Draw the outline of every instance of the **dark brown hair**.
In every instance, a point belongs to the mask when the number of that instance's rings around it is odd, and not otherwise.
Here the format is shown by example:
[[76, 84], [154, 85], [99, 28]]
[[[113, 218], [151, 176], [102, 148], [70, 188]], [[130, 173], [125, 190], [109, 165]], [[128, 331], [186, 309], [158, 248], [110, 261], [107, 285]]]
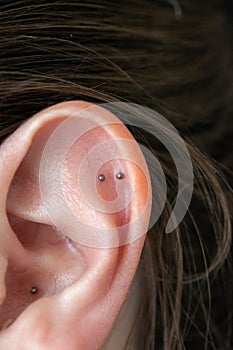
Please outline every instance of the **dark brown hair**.
[[[193, 163], [195, 175], [195, 189], [190, 209], [181, 225], [171, 234], [165, 236], [164, 231], [176, 195], [177, 181], [173, 163], [162, 147], [141, 130], [130, 128], [136, 139], [152, 149], [161, 162], [169, 185], [169, 195], [161, 218], [148, 233], [141, 261], [144, 292], [138, 317], [128, 341], [127, 349], [132, 349], [132, 341], [137, 338], [138, 349], [174, 350], [181, 349], [232, 349], [232, 298], [231, 289], [232, 269], [230, 257], [231, 235], [229, 189], [218, 166], [206, 156], [199, 152], [193, 142], [198, 139], [202, 148], [211, 151], [204, 142], [207, 138], [215, 146], [216, 133], [213, 127], [209, 133], [210, 126], [219, 125], [221, 118], [227, 120], [232, 112], [231, 65], [229, 47], [228, 21], [224, 11], [224, 2], [215, 0], [175, 1], [132, 0], [122, 1], [93, 0], [86, 2], [60, 0], [42, 1], [25, 0], [17, 1], [0, 0], [0, 136], [2, 141], [28, 118], [43, 108], [65, 100], [82, 99], [96, 102], [129, 101], [153, 108], [172, 122], [185, 138]], [[221, 296], [222, 311], [218, 307], [218, 300]]]

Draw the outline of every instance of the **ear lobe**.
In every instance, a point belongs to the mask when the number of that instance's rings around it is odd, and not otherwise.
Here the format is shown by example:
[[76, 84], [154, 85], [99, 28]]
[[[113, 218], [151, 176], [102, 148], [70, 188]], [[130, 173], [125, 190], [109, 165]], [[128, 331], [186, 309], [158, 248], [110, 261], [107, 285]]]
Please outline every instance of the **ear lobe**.
[[[12, 325], [0, 333], [0, 343], [13, 349], [41, 348], [46, 349], [87, 349], [99, 348], [108, 334], [123, 302], [138, 263], [150, 214], [150, 190], [148, 179], [141, 167], [136, 164], [139, 158], [144, 162], [138, 147], [124, 125], [107, 110], [82, 101], [62, 103], [43, 111], [26, 123], [0, 147], [0, 188], [2, 195], [0, 201], [0, 216], [3, 233], [0, 237], [1, 242], [0, 261], [0, 279], [3, 301], [0, 307], [0, 323], [2, 328], [12, 321]], [[73, 130], [68, 128], [68, 136], [63, 144], [58, 145], [58, 155], [54, 156], [54, 141], [61, 131], [69, 117], [83, 110], [84, 115], [78, 115], [79, 121], [78, 131], [83, 128], [81, 136], [71, 144], [69, 138]], [[63, 160], [64, 166], [57, 183], [57, 165], [60, 161], [59, 155], [64, 147], [68, 147]], [[125, 180], [130, 181], [133, 191], [129, 202], [128, 188], [116, 174], [122, 173]], [[77, 170], [82, 163], [81, 181], [77, 184]], [[146, 207], [143, 220], [136, 221], [139, 212]], [[81, 224], [77, 233], [76, 216], [78, 211]], [[119, 185], [123, 199], [119, 205], [118, 196]], [[132, 236], [135, 230], [141, 232], [140, 236]], [[123, 233], [119, 241], [120, 227], [124, 227]], [[106, 151], [108, 154], [108, 162], [104, 163]], [[104, 175], [104, 181], [99, 181], [99, 175]], [[40, 181], [45, 181], [44, 193]], [[112, 235], [106, 236], [106, 226]], [[128, 242], [123, 234], [130, 234]], [[32, 286], [37, 288], [36, 293], [32, 293]], [[114, 160], [109, 158], [115, 152]], [[62, 202], [59, 202], [61, 195], [62, 186]], [[131, 225], [131, 220], [137, 223]]]

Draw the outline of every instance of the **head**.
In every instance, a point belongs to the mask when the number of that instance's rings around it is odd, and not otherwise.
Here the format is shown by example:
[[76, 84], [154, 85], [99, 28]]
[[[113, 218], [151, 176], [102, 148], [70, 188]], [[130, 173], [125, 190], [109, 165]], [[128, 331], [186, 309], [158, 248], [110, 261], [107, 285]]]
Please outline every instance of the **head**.
[[[1, 69], [0, 94], [1, 107], [0, 128], [1, 143], [0, 152], [1, 229], [0, 280], [1, 289], [0, 324], [0, 348], [71, 349], [160, 349], [167, 350], [187, 348], [195, 328], [200, 329], [199, 344], [223, 344], [211, 321], [210, 292], [215, 277], [228, 256], [231, 239], [229, 204], [222, 175], [215, 164], [199, 151], [188, 137], [189, 126], [206, 119], [231, 100], [222, 87], [216, 99], [216, 83], [228, 90], [228, 77], [223, 77], [221, 69], [222, 56], [213, 56], [214, 34], [222, 31], [222, 22], [218, 10], [218, 1], [210, 10], [208, 1], [200, 6], [179, 1], [180, 9], [164, 1], [157, 3], [146, 1], [143, 8], [139, 1], [119, 2], [110, 5], [106, 2], [93, 2], [86, 4], [60, 1], [20, 2], [9, 3], [2, 0], [0, 25]], [[130, 102], [149, 107], [162, 115], [181, 132], [192, 161], [195, 181], [193, 195], [188, 212], [182, 222], [168, 234], [164, 233], [176, 200], [179, 177], [173, 159], [162, 143], [142, 126], [145, 122], [158, 133], [164, 133], [164, 127], [152, 116], [136, 115], [141, 122], [141, 127], [122, 121], [116, 110], [110, 110], [102, 103], [115, 104], [120, 101]], [[167, 197], [160, 217], [151, 227], [150, 219], [157, 207], [160, 197], [150, 184], [158, 169], [149, 163], [138, 144], [145, 146], [160, 163], [167, 182]], [[166, 134], [172, 144], [176, 142], [176, 135], [169, 129]], [[119, 242], [119, 233], [124, 226], [123, 240]], [[209, 293], [207, 298], [201, 288], [204, 284]], [[143, 210], [143, 215], [135, 226], [134, 221]], [[109, 212], [109, 203], [113, 203], [113, 208]], [[77, 126], [76, 133], [69, 139]], [[71, 126], [65, 123], [71, 119]]]

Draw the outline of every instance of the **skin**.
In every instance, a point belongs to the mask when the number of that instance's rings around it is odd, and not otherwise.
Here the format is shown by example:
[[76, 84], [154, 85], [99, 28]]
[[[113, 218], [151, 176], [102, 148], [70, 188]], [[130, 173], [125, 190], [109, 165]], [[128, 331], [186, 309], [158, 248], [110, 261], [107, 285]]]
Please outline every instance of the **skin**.
[[[144, 162], [137, 143], [131, 150], [125, 140], [133, 141], [133, 137], [114, 115], [97, 107], [94, 118], [96, 127], [77, 141], [71, 148], [66, 163], [64, 175], [65, 199], [73, 212], [79, 211], [83, 221], [92, 223], [93, 230], [100, 228], [100, 238], [104, 237], [104, 229], [106, 225], [112, 228], [113, 235], [108, 236], [106, 243], [112, 248], [92, 247], [80, 244], [65, 215], [62, 219], [67, 234], [62, 234], [54, 225], [42, 201], [39, 185], [38, 172], [43, 150], [49, 138], [62, 121], [81, 110], [91, 108], [92, 104], [80, 101], [61, 103], [39, 113], [24, 124], [0, 146], [0, 189], [1, 193], [0, 204], [1, 239], [0, 246], [0, 325], [2, 329], [0, 333], [0, 350], [8, 348], [20, 350], [35, 349], [66, 349], [70, 350], [85, 349], [100, 349], [109, 334], [125, 300], [138, 265], [148, 225], [151, 206], [151, 190], [148, 181], [149, 175], [144, 163], [144, 174], [137, 162]], [[97, 183], [97, 190], [101, 200], [111, 201], [117, 198], [117, 179], [113, 175], [116, 169], [123, 169], [125, 175], [130, 181], [133, 190], [130, 204], [125, 208], [112, 213], [98, 211], [89, 208], [82, 197], [82, 189], [76, 186], [76, 167], [89, 152], [102, 140], [113, 141], [120, 138], [122, 140], [115, 147], [125, 154], [125, 159], [119, 159], [105, 164], [101, 170], [106, 176], [106, 181]], [[128, 235], [132, 234], [135, 228], [131, 220], [137, 217], [145, 206], [145, 214], [138, 224], [142, 233], [139, 238], [125, 245], [116, 246], [116, 238], [122, 224], [127, 224]], [[38, 293], [30, 294], [30, 288], [34, 285], [38, 286]], [[88, 190], [89, 182], [88, 173], [84, 181], [84, 186]], [[135, 319], [134, 309], [131, 304], [130, 320]], [[89, 236], [84, 227], [80, 237]], [[133, 293], [133, 304], [138, 298], [137, 293]], [[126, 159], [133, 159], [135, 164]], [[108, 123], [104, 127], [102, 121]], [[80, 125], [85, 122], [80, 119]]]

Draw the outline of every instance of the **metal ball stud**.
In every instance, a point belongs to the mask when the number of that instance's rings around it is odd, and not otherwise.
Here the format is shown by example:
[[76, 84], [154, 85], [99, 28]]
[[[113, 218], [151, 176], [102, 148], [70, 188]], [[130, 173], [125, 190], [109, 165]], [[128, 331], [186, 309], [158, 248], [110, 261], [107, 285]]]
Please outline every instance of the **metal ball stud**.
[[105, 176], [102, 174], [101, 173], [98, 177], [98, 179], [101, 183], [102, 182], [105, 180]]
[[38, 288], [34, 286], [30, 288], [32, 289], [30, 290], [31, 294], [37, 294], [38, 292]]
[[116, 175], [116, 177], [119, 181], [120, 180], [124, 178], [124, 174], [120, 172], [119, 171]]

